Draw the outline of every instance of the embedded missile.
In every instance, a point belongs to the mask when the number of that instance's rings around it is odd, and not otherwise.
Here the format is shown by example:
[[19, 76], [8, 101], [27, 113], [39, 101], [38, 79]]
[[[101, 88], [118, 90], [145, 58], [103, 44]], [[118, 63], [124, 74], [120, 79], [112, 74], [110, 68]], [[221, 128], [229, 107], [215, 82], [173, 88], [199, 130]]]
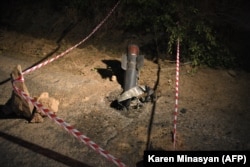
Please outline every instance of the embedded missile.
[[[139, 78], [139, 71], [143, 65], [144, 61], [144, 57], [143, 55], [139, 55], [139, 48], [137, 45], [133, 44], [132, 44], [128, 46], [127, 50], [127, 54], [123, 55], [122, 58], [121, 66], [124, 71], [125, 71], [124, 78], [124, 82], [123, 87], [124, 91], [122, 95], [118, 98], [118, 102], [119, 102], [123, 101], [123, 105], [128, 108], [130, 104], [131, 98], [133, 98], [133, 93], [137, 84], [137, 82]], [[132, 94], [129, 92], [127, 91], [132, 90]]]

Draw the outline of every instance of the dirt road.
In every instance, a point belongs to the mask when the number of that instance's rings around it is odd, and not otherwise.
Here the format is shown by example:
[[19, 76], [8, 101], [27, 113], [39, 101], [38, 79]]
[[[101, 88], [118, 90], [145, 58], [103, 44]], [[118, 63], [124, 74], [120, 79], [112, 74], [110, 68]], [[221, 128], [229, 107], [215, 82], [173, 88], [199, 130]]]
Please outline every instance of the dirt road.
[[[103, 148], [129, 166], [135, 166], [137, 162], [141, 161], [148, 142], [151, 149], [173, 150], [172, 136], [175, 87], [175, 65], [161, 60], [161, 68], [157, 90], [157, 99], [155, 104], [147, 103], [140, 109], [127, 112], [117, 110], [110, 105], [122, 91], [122, 72], [120, 66], [120, 60], [121, 54], [106, 52], [89, 45], [81, 49], [77, 48], [64, 57], [44, 67], [24, 76], [26, 84], [32, 96], [38, 96], [43, 92], [48, 92], [53, 97], [60, 101], [59, 108], [57, 115], [69, 123]], [[250, 74], [243, 71], [212, 69], [205, 67], [201, 67], [194, 71], [187, 65], [181, 65], [180, 70], [180, 88], [179, 111], [177, 126], [177, 150], [250, 150], [250, 135], [249, 131], [250, 123]], [[48, 118], [43, 123], [33, 124], [22, 118], [11, 117], [7, 118], [2, 116], [0, 120], [0, 162], [2, 167], [24, 166], [28, 167], [35, 166], [97, 166], [102, 167], [116, 166], [87, 146], [80, 142]], [[36, 39], [7, 32], [0, 42], [0, 101], [1, 109], [10, 96], [12, 89], [10, 81], [6, 82], [13, 67], [19, 63], [24, 70], [40, 60], [56, 48], [53, 42], [42, 39]], [[157, 79], [157, 65], [150, 60], [145, 60], [145, 64], [140, 74], [139, 84], [154, 87]], [[113, 75], [117, 76], [117, 81], [113, 81], [109, 78]], [[56, 53], [63, 51], [68, 45], [59, 49]], [[17, 37], [21, 43], [16, 42]]]

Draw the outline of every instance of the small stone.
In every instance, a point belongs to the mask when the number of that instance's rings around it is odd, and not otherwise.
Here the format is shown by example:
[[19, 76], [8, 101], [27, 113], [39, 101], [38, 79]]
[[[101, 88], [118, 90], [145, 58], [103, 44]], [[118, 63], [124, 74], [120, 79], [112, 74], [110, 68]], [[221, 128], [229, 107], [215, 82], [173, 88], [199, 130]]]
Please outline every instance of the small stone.
[[112, 81], [114, 82], [117, 81], [117, 77], [114, 75], [112, 75], [111, 80]]
[[[57, 112], [58, 111], [59, 101], [52, 97], [49, 97], [49, 93], [48, 92], [44, 92], [38, 97], [37, 101], [39, 102], [45, 107], [49, 109], [54, 112]], [[38, 111], [39, 113], [43, 113], [40, 111], [40, 112]]]
[[31, 120], [30, 119], [30, 123], [42, 123], [44, 120], [41, 115], [37, 112], [35, 112]]

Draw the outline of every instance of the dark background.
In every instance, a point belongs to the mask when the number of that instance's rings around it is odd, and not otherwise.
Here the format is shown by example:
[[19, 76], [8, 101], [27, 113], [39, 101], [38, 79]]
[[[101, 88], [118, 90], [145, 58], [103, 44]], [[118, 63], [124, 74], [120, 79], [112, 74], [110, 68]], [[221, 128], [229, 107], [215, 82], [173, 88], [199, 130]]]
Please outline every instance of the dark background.
[[[249, 1], [245, 0], [234, 1], [220, 0], [180, 0], [174, 1], [156, 0], [123, 0], [110, 18], [88, 43], [109, 47], [119, 50], [119, 44], [125, 40], [131, 42], [136, 41], [145, 53], [149, 55], [155, 52], [158, 57], [165, 59], [174, 59], [177, 37], [181, 38], [182, 52], [181, 62], [191, 61], [194, 67], [203, 64], [216, 68], [218, 67], [229, 68], [239, 68], [249, 71], [249, 65], [250, 60], [248, 51], [250, 46], [248, 40], [250, 36]], [[91, 0], [45, 0], [41, 1], [27, 0], [2, 0], [0, 7], [0, 28], [6, 30], [17, 31], [16, 32], [33, 36], [37, 38], [44, 38], [53, 40], [59, 42], [63, 39], [73, 44], [79, 41], [93, 29], [108, 13], [117, 1], [115, 0], [99, 0], [95, 1]]]

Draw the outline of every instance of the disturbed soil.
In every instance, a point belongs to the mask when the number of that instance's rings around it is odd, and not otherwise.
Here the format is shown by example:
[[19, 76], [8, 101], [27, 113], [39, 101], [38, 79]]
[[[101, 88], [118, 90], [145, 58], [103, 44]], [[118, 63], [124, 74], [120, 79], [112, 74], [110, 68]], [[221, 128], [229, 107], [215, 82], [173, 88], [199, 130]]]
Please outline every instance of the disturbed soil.
[[[146, 103], [139, 108], [126, 111], [116, 109], [113, 104], [117, 97], [122, 92], [123, 78], [120, 59], [123, 52], [116, 52], [109, 49], [97, 47], [93, 44], [89, 43], [76, 49], [63, 57], [43, 67], [24, 76], [26, 85], [32, 97], [38, 96], [43, 92], [49, 92], [50, 96], [59, 100], [59, 110], [56, 115], [69, 123], [100, 146], [129, 166], [134, 166], [143, 159], [143, 151], [147, 149], [162, 150], [173, 150], [172, 136], [175, 100], [175, 64], [165, 60], [160, 60], [159, 65], [146, 58], [140, 74], [139, 84], [156, 88], [155, 101]], [[250, 135], [249, 131], [250, 123], [250, 73], [240, 70], [211, 69], [207, 67], [192, 68], [187, 64], [182, 63], [180, 67], [179, 104], [177, 127], [177, 141], [176, 150], [250, 150]], [[39, 167], [46, 166], [90, 166], [97, 167], [116, 166], [110, 162], [74, 137], [47, 117], [43, 123], [30, 123], [25, 119], [14, 115], [6, 117], [1, 114], [0, 125], [0, 163], [2, 167], [24, 166], [28, 167], [35, 166]], [[0, 106], [2, 111], [4, 105], [11, 96], [12, 88], [9, 76], [15, 65], [20, 64], [24, 70], [47, 58], [53, 57], [71, 47], [72, 43], [65, 42], [59, 46], [52, 40], [34, 37], [12, 31], [1, 30], [0, 43]], [[117, 76], [115, 80], [111, 77]]]

